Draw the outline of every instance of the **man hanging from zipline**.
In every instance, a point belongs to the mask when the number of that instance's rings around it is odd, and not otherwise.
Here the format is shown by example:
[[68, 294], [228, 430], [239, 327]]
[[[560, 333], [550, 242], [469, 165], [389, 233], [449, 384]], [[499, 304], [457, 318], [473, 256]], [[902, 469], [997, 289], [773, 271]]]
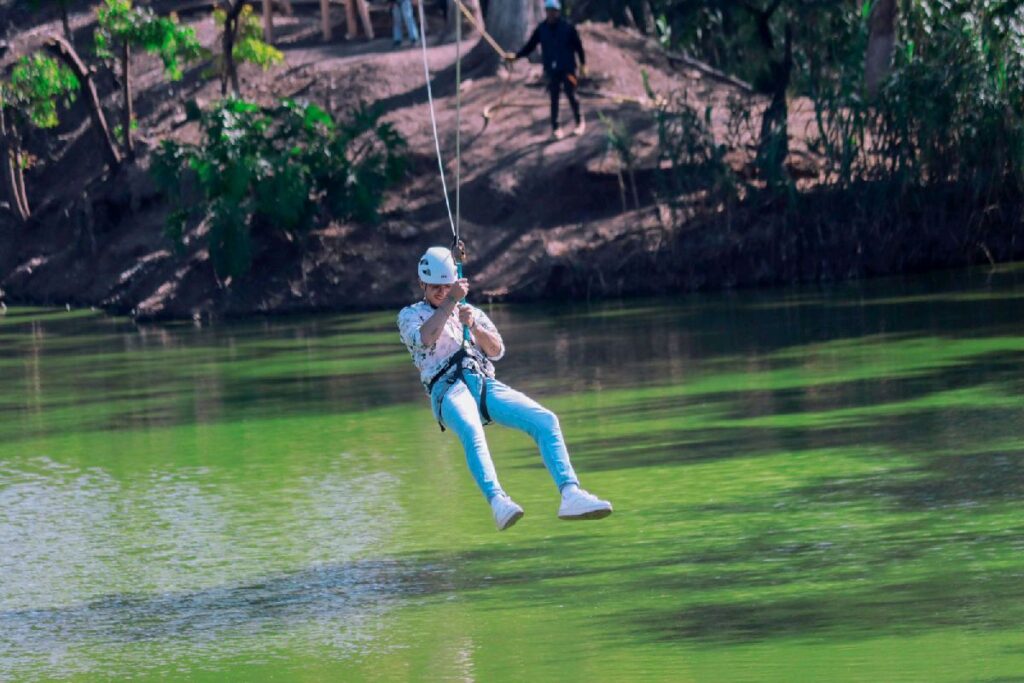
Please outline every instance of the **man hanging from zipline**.
[[530, 55], [540, 43], [545, 74], [547, 78], [550, 98], [551, 138], [560, 139], [564, 136], [559, 126], [559, 103], [560, 91], [564, 90], [572, 110], [576, 125], [572, 134], [582, 135], [586, 128], [575, 93], [578, 82], [576, 72], [578, 55], [581, 75], [585, 73], [586, 65], [585, 54], [580, 37], [575, 27], [561, 16], [561, 0], [545, 0], [546, 18], [536, 27], [527, 43], [517, 53], [509, 53], [504, 57], [508, 62]]
[[432, 246], [421, 258], [417, 270], [424, 299], [401, 310], [397, 319], [401, 338], [410, 352], [439, 423], [450, 428], [462, 443], [471, 474], [490, 505], [497, 528], [506, 530], [523, 516], [523, 509], [506, 494], [499, 483], [482, 427], [491, 421], [526, 432], [537, 443], [543, 461], [562, 494], [558, 516], [564, 520], [600, 519], [612, 513], [612, 505], [581, 489], [570, 461], [557, 416], [530, 398], [494, 378], [493, 362], [504, 356], [505, 348], [501, 335], [487, 315], [479, 308], [463, 303], [469, 288], [468, 280], [461, 277], [450, 249]]

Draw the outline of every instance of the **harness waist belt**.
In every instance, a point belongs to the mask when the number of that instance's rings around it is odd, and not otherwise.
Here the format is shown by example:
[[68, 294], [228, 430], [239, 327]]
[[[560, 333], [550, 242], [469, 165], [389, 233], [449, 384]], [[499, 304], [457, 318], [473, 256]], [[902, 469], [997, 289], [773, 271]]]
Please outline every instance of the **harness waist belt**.
[[[470, 357], [464, 346], [450, 357], [443, 368], [429, 381], [427, 388], [428, 394], [432, 394], [433, 389], [437, 382], [443, 378], [453, 367], [457, 367], [450, 381], [451, 385], [460, 380], [469, 387], [465, 380], [462, 362], [465, 358]], [[479, 410], [485, 424], [492, 422], [487, 406], [487, 377], [480, 371], [481, 383], [481, 388], [479, 404]], [[438, 409], [438, 415], [440, 415], [440, 404], [444, 402], [442, 396]], [[445, 430], [444, 425], [439, 422], [441, 429]]]

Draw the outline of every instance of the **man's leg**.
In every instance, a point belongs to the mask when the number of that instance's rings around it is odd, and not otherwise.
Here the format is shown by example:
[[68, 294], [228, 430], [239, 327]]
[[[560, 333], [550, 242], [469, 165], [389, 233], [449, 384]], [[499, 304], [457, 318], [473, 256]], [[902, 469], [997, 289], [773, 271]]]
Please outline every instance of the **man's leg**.
[[548, 87], [550, 98], [550, 120], [553, 133], [557, 132], [559, 128], [558, 120], [559, 108], [559, 100], [562, 77], [558, 74], [553, 73], [549, 75]]
[[401, 22], [402, 20], [399, 2], [392, 2], [391, 6], [393, 42], [395, 46], [400, 45], [402, 40], [402, 33]]
[[[526, 432], [537, 443], [544, 463], [559, 490], [570, 484], [580, 485], [571, 464], [557, 416], [526, 395], [511, 388], [497, 380], [488, 380], [486, 401], [489, 414], [494, 422]], [[477, 375], [470, 375], [468, 380], [474, 395], [479, 396], [480, 380]]]
[[418, 42], [419, 38], [416, 22], [414, 17], [412, 0], [400, 0], [403, 18], [404, 18], [407, 32], [412, 43]]
[[463, 382], [457, 382], [448, 389], [441, 405], [441, 417], [445, 426], [456, 434], [464, 448], [468, 467], [479, 488], [489, 503], [501, 490], [485, 437], [476, 399]]
[[563, 79], [564, 85], [564, 90], [572, 110], [576, 124], [579, 125], [581, 121], [580, 109], [575, 94], [576, 87], [575, 86], [570, 78], [567, 77]]

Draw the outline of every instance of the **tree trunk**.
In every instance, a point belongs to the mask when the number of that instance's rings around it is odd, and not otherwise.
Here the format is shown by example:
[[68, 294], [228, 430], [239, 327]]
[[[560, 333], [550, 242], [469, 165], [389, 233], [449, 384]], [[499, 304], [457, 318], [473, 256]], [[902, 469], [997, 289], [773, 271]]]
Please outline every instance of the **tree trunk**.
[[134, 143], [132, 133], [132, 124], [134, 117], [132, 98], [130, 61], [130, 46], [125, 42], [122, 46], [121, 60], [122, 64], [122, 86], [124, 103], [123, 110], [123, 135], [126, 155], [130, 157], [134, 155]]
[[70, 25], [67, 4], [66, 0], [62, 0], [58, 3], [60, 12], [63, 31], [67, 41], [73, 45], [73, 37]]
[[26, 198], [23, 193], [24, 184], [22, 175], [19, 183], [21, 171], [16, 145], [14, 141], [15, 133], [13, 129], [9, 130], [6, 124], [3, 108], [0, 108], [0, 146], [3, 157], [2, 167], [3, 165], [4, 184], [9, 201], [11, 211], [24, 223], [30, 216]]
[[763, 115], [757, 154], [758, 165], [767, 182], [773, 186], [785, 177], [785, 162], [788, 156], [788, 113], [787, 92], [790, 83], [793, 63], [792, 50], [792, 25], [788, 21], [785, 26], [784, 53], [781, 62], [771, 61], [772, 81], [772, 100]]
[[330, 13], [329, 0], [320, 0], [321, 21], [322, 39], [326, 42], [331, 40], [332, 34], [330, 20]]
[[263, 0], [262, 4], [263, 34], [263, 39], [266, 43], [271, 44], [273, 43], [273, 11], [272, 0]]
[[24, 172], [21, 153], [20, 146], [16, 144], [13, 153], [14, 175], [17, 193], [20, 204], [20, 210], [26, 219], [31, 216], [31, 209], [28, 201], [24, 178]]
[[873, 98], [890, 72], [896, 36], [897, 0], [876, 0], [872, 8], [869, 21], [869, 36], [865, 59], [865, 88], [869, 97]]
[[763, 10], [748, 1], [742, 5], [754, 18], [758, 38], [768, 58], [771, 101], [763, 113], [756, 157], [757, 167], [769, 185], [775, 185], [785, 177], [785, 162], [788, 155], [788, 106], [786, 98], [793, 66], [792, 43], [792, 23], [788, 19], [785, 23], [783, 53], [781, 60], [775, 57], [775, 41], [772, 33], [771, 18], [781, 5], [781, 0], [774, 0]]
[[89, 111], [95, 128], [101, 139], [101, 144], [107, 164], [112, 171], [121, 164], [121, 156], [113, 139], [97, 94], [96, 88], [92, 78], [92, 71], [85, 66], [70, 43], [58, 36], [51, 36], [47, 46], [70, 68], [78, 79], [85, 94]]
[[[448, 0], [448, 5], [446, 19], [446, 24], [443, 41], [448, 42], [455, 40], [455, 21], [463, 19], [463, 15], [459, 5], [459, 0]], [[482, 14], [478, 0], [462, 0], [462, 2], [469, 11], [480, 26], [485, 26], [485, 21]], [[473, 35], [477, 31], [471, 22], [464, 22], [462, 29], [462, 35], [464, 40]]]
[[237, 71], [237, 66], [234, 59], [233, 50], [239, 26], [238, 19], [245, 4], [244, 0], [236, 0], [233, 4], [228, 2], [225, 11], [224, 29], [222, 39], [222, 53], [221, 95], [226, 96], [229, 81], [235, 97], [241, 97], [240, 84]]
[[[504, 50], [514, 52], [523, 45], [544, 14], [541, 0], [493, 0], [488, 4], [486, 22], [488, 32]], [[474, 68], [493, 72], [500, 65], [501, 57], [486, 41], [481, 39], [465, 58]]]

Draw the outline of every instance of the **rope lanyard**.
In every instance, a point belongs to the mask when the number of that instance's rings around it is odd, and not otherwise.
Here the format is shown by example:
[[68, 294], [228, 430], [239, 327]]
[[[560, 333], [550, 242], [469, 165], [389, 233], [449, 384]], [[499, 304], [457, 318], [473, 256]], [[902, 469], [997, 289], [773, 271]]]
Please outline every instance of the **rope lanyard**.
[[[452, 234], [455, 239], [459, 238], [458, 224], [452, 210], [440, 146], [431, 83], [431, 79], [427, 57], [426, 40], [427, 36], [423, 0], [417, 0], [420, 29], [420, 42], [432, 128], [438, 165], [445, 202]], [[460, 84], [459, 79], [461, 75], [457, 66], [456, 88], [458, 92]], [[457, 111], [457, 118], [461, 113]]]
[[[457, 276], [461, 279], [463, 275], [464, 248], [460, 236], [461, 210], [461, 52], [462, 24], [461, 17], [456, 16], [456, 135], [455, 166], [455, 211], [453, 215], [441, 151], [426, 48], [427, 28], [423, 6], [423, 0], [418, 1], [418, 10], [420, 29], [420, 41], [432, 128], [441, 182], [453, 238], [452, 251], [456, 258]], [[467, 347], [471, 338], [469, 327], [463, 324], [463, 342]], [[466, 300], [464, 296], [460, 303], [465, 304]]]

